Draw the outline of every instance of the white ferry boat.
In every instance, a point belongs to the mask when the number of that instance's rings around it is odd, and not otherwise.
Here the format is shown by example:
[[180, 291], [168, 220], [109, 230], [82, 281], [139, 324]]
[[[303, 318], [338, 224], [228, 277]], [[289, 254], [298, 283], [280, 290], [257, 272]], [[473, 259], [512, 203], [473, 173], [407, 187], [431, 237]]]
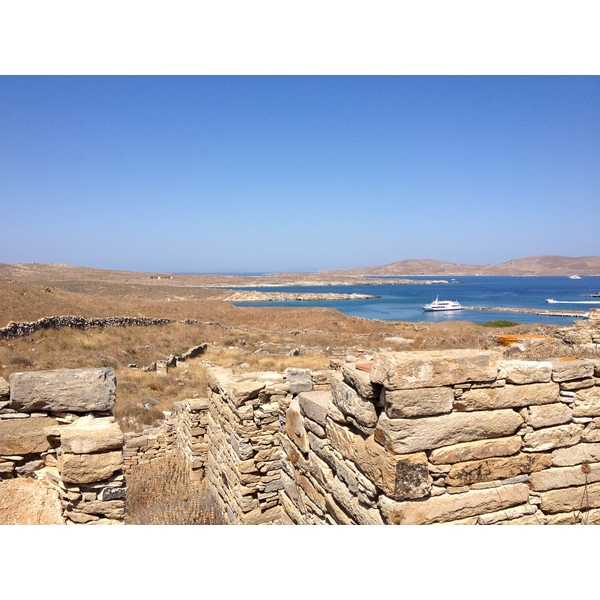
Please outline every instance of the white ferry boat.
[[450, 301], [444, 300], [440, 301], [437, 295], [435, 301], [422, 307], [424, 311], [432, 312], [433, 311], [449, 311], [462, 310], [462, 307], [458, 301]]

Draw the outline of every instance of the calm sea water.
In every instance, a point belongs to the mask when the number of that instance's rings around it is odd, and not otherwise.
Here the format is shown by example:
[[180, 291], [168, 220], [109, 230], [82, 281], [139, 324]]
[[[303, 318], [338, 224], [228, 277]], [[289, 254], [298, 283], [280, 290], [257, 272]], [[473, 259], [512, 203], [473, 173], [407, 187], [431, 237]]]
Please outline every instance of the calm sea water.
[[[572, 280], [567, 277], [498, 277], [486, 276], [460, 277], [456, 276], [456, 284], [371, 285], [310, 287], [250, 288], [258, 291], [311, 292], [322, 293], [327, 292], [368, 294], [381, 296], [377, 299], [319, 302], [282, 302], [238, 303], [238, 306], [291, 306], [302, 307], [317, 306], [334, 308], [347, 315], [371, 319], [420, 322], [435, 322], [451, 320], [465, 320], [479, 323], [499, 319], [516, 321], [522, 323], [548, 323], [570, 325], [575, 319], [568, 317], [547, 316], [532, 314], [482, 310], [464, 310], [451, 313], [429, 313], [423, 311], [422, 306], [432, 301], [438, 296], [440, 300], [457, 300], [464, 306], [523, 308], [545, 310], [586, 311], [593, 307], [600, 308], [600, 298], [592, 298], [587, 295], [600, 292], [600, 277], [583, 277], [578, 280]], [[422, 280], [441, 279], [449, 281], [447, 276], [433, 277], [411, 277], [410, 279]], [[549, 298], [569, 303], [549, 304], [545, 300]]]

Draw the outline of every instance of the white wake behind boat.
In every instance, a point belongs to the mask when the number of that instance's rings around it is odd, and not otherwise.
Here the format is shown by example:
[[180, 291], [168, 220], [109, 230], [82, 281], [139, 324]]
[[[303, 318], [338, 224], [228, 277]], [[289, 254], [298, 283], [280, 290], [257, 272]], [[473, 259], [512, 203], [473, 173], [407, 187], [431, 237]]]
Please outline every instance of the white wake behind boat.
[[437, 311], [451, 311], [462, 310], [462, 307], [458, 301], [452, 301], [444, 300], [440, 301], [436, 295], [436, 299], [431, 303], [423, 306], [423, 310], [428, 312]]

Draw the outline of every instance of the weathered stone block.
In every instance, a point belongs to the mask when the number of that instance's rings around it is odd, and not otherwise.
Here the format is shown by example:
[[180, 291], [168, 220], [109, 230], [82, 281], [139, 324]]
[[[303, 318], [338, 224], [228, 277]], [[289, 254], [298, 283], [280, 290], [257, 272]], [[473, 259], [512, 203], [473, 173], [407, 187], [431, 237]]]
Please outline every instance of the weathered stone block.
[[580, 443], [578, 445], [566, 448], [562, 448], [552, 451], [553, 466], [570, 466], [585, 463], [589, 463], [600, 462], [600, 443]]
[[508, 410], [483, 411], [464, 413], [453, 413], [445, 415], [424, 418], [406, 419], [389, 419], [384, 413], [380, 417], [375, 432], [375, 440], [382, 444], [387, 450], [399, 454], [408, 454], [421, 451], [430, 450], [459, 443], [491, 438], [512, 435], [524, 421], [515, 411]]
[[61, 477], [64, 482], [77, 484], [88, 483], [103, 481], [111, 477], [114, 473], [122, 468], [123, 462], [123, 457], [121, 451], [115, 451], [96, 454], [77, 454], [63, 453], [58, 458], [58, 467]]
[[499, 458], [492, 458], [454, 464], [445, 479], [445, 484], [456, 487], [469, 485], [480, 482], [508, 479], [523, 474], [527, 474], [545, 469], [551, 466], [552, 460], [549, 455], [521, 454], [515, 456]]
[[303, 422], [303, 418], [300, 412], [299, 402], [298, 398], [293, 398], [286, 414], [286, 423], [284, 428], [284, 432], [302, 452], [307, 453], [309, 450], [309, 443], [306, 431]]
[[545, 451], [563, 447], [572, 446], [579, 443], [584, 429], [584, 424], [570, 424], [540, 429], [524, 435], [524, 450], [533, 451]]
[[295, 394], [302, 392], [308, 392], [313, 389], [312, 376], [310, 369], [304, 369], [289, 367], [284, 370], [284, 378], [287, 382], [290, 393]]
[[537, 361], [505, 360], [500, 364], [498, 376], [499, 379], [505, 379], [508, 383], [517, 384], [543, 383], [551, 381], [552, 369], [552, 363], [548, 361], [539, 362]]
[[104, 452], [122, 448], [124, 443], [124, 437], [119, 425], [110, 419], [87, 417], [83, 417], [75, 422], [71, 425], [60, 428], [61, 442], [61, 446], [64, 452], [76, 454], [87, 454], [95, 452]]
[[334, 405], [345, 415], [352, 418], [365, 427], [374, 427], [377, 422], [377, 415], [374, 404], [372, 399], [366, 399], [361, 396], [351, 387], [342, 381], [342, 375], [336, 374], [332, 377], [331, 384], [331, 394]]
[[10, 392], [10, 388], [8, 382], [2, 377], [0, 377], [0, 401], [3, 401], [9, 398]]
[[22, 419], [0, 420], [0, 455], [10, 456], [17, 455], [39, 453], [49, 450], [51, 446], [45, 430], [48, 427], [56, 427], [56, 421], [51, 418], [26, 418]]
[[585, 389], [581, 389], [576, 392], [574, 405], [573, 406], [573, 417], [581, 417], [585, 416], [590, 417], [595, 417], [600, 416], [600, 386], [596, 386]]
[[396, 390], [392, 391], [386, 390], [382, 391], [387, 416], [391, 418], [404, 418], [428, 416], [451, 413], [454, 401], [454, 394], [452, 389], [448, 387], [442, 387], [440, 388], [422, 388], [411, 390]]
[[528, 424], [535, 428], [549, 427], [566, 423], [570, 421], [573, 415], [572, 408], [561, 402], [558, 403], [534, 406], [529, 407], [526, 413], [527, 415], [526, 420]]
[[326, 424], [327, 409], [328, 405], [331, 400], [331, 393], [327, 391], [314, 391], [310, 392], [303, 392], [298, 395], [298, 399], [299, 405], [303, 413], [308, 418], [324, 428]]
[[116, 394], [116, 379], [115, 372], [109, 368], [100, 368], [96, 369], [64, 369], [48, 371], [13, 373], [9, 376], [10, 388], [10, 407], [25, 412], [44, 411], [63, 412], [74, 412], [111, 411], [114, 405]]
[[430, 387], [450, 386], [467, 382], [482, 382], [495, 380], [502, 355], [496, 351], [474, 350], [448, 350], [443, 351], [403, 352], [381, 354], [374, 361], [371, 376], [371, 382], [384, 386], [388, 390], [410, 389]]
[[462, 443], [451, 446], [440, 448], [432, 451], [430, 457], [431, 463], [436, 465], [451, 464], [497, 457], [511, 456], [517, 453], [522, 447], [522, 439], [519, 435], [510, 437]]
[[553, 383], [539, 383], [526, 385], [511, 385], [495, 388], [479, 388], [467, 390], [463, 393], [460, 399], [455, 402], [455, 410], [467, 411], [488, 410], [507, 408], [518, 408], [537, 405], [556, 403], [559, 399], [559, 386]]
[[580, 511], [592, 508], [600, 508], [600, 483], [594, 483], [586, 486], [572, 487], [546, 491], [540, 494], [542, 511], [546, 513], [557, 513], [573, 511]]
[[549, 490], [583, 485], [587, 483], [591, 483], [600, 482], [600, 463], [587, 464], [585, 465], [579, 465], [567, 467], [555, 467], [532, 474], [529, 481], [533, 491], [545, 491]]
[[379, 505], [386, 523], [393, 524], [426, 524], [447, 522], [487, 513], [494, 512], [527, 503], [529, 495], [528, 485], [523, 483], [502, 486], [481, 490], [474, 490], [457, 494], [446, 494], [430, 498], [426, 501], [415, 501], [395, 502], [385, 496], [381, 496]]
[[573, 360], [566, 358], [557, 358], [555, 359], [550, 359], [553, 369], [552, 376], [552, 380], [556, 382], [560, 382], [585, 378], [592, 377], [594, 372], [594, 366], [592, 362], [582, 359]]
[[341, 372], [344, 380], [356, 390], [361, 397], [368, 399], [376, 399], [380, 396], [381, 386], [371, 383], [370, 373], [356, 368], [355, 364], [347, 363], [342, 366]]

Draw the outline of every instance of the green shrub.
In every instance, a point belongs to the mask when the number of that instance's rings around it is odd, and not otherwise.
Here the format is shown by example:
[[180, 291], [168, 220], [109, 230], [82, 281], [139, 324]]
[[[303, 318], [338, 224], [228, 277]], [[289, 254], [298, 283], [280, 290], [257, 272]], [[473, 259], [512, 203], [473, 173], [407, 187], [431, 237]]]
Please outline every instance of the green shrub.
[[520, 325], [520, 323], [508, 320], [494, 320], [483, 323], [483, 327], [497, 328], [508, 327], [512, 327]]

